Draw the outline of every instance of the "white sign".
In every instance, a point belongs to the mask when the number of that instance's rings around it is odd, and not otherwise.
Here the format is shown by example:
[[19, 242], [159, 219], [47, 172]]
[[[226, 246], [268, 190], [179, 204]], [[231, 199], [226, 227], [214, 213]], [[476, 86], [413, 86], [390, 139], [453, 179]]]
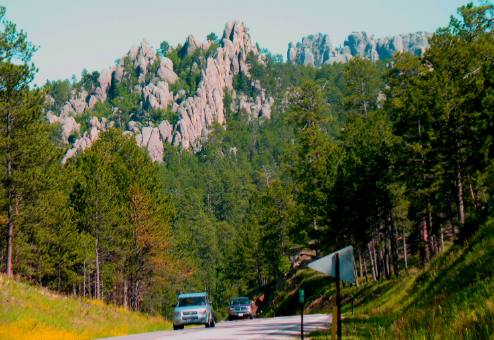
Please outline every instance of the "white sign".
[[309, 263], [308, 267], [315, 270], [330, 276], [334, 277], [336, 276], [335, 269], [335, 254], [339, 254], [340, 279], [347, 282], [352, 283], [356, 282], [355, 274], [353, 248], [352, 246], [348, 246], [331, 254]]

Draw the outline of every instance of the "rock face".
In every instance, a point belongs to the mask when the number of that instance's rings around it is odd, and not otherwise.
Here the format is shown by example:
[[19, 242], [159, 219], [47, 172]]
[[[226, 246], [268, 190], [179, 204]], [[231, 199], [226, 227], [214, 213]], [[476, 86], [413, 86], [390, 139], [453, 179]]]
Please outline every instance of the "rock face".
[[158, 81], [156, 84], [152, 83], [146, 86], [142, 90], [142, 94], [144, 103], [144, 107], [148, 109], [166, 109], [173, 100], [173, 94], [169, 90], [168, 83], [163, 81]]
[[289, 43], [287, 56], [289, 61], [304, 65], [321, 65], [330, 59], [330, 53], [334, 50], [329, 35], [320, 33], [315, 35], [310, 35], [302, 38], [301, 42], [294, 44], [293, 42]]
[[428, 39], [433, 35], [425, 32], [420, 32], [402, 35], [398, 35], [376, 39], [374, 36], [364, 32], [354, 32], [347, 37], [344, 42], [342, 47], [336, 47], [332, 44], [329, 35], [320, 33], [303, 37], [299, 43], [288, 43], [287, 60], [292, 63], [304, 65], [318, 66], [338, 62], [346, 62], [355, 57], [359, 57], [366, 58], [373, 61], [390, 59], [396, 52], [407, 52], [416, 55], [421, 55], [426, 51], [429, 46]]
[[[259, 57], [259, 51], [248, 33], [244, 23], [238, 21], [234, 21], [226, 24], [222, 40], [214, 58], [208, 58], [206, 67], [203, 71], [202, 78], [195, 96], [187, 98], [179, 106], [177, 111], [181, 118], [178, 122], [172, 144], [195, 150], [199, 150], [201, 140], [207, 136], [209, 130], [215, 123], [226, 124], [223, 103], [226, 91], [233, 89], [233, 76], [242, 72], [248, 76], [249, 68], [246, 62], [248, 54], [252, 52]], [[262, 106], [265, 105], [265, 111], [270, 111], [271, 100], [264, 98], [264, 102], [260, 102], [254, 115], [258, 116], [262, 110]]]
[[64, 163], [70, 158], [76, 155], [78, 152], [83, 151], [92, 145], [96, 141], [98, 137], [100, 132], [105, 131], [113, 126], [113, 122], [111, 122], [107, 119], [103, 117], [100, 121], [97, 117], [93, 117], [90, 121], [90, 127], [89, 131], [86, 131], [82, 137], [76, 140], [72, 148], [68, 150], [63, 159], [61, 163]]
[[[80, 134], [80, 126], [76, 121], [74, 117], [93, 109], [98, 102], [103, 102], [107, 100], [112, 85], [116, 85], [127, 76], [124, 69], [124, 62], [128, 60], [136, 71], [139, 85], [133, 91], [141, 96], [141, 106], [146, 109], [167, 109], [174, 102], [174, 95], [169, 89], [169, 84], [173, 84], [178, 78], [173, 69], [173, 63], [169, 58], [158, 57], [156, 51], [144, 40], [139, 46], [134, 47], [114, 66], [101, 72], [98, 81], [99, 85], [89, 93], [84, 90], [78, 93], [73, 93], [71, 98], [62, 108], [58, 116], [52, 112], [47, 112], [47, 117], [50, 123], [60, 123], [62, 127], [62, 142], [69, 143], [69, 137]], [[99, 133], [111, 127], [114, 123], [105, 119], [99, 120], [94, 117], [90, 120], [89, 131], [75, 141], [65, 156], [63, 162], [89, 147], [98, 137]], [[155, 150], [163, 147], [161, 143], [157, 143], [153, 134], [151, 139], [141, 138], [141, 145], [147, 148], [152, 160], [162, 159], [162, 152]], [[146, 76], [157, 62], [159, 63], [157, 71], [150, 81], [146, 82]], [[139, 129], [131, 132], [136, 133], [141, 133]], [[148, 137], [143, 131], [142, 136]]]
[[155, 127], [148, 126], [143, 128], [141, 133], [136, 135], [136, 140], [137, 144], [147, 149], [151, 159], [159, 162], [163, 162], [163, 145], [162, 140], [160, 137], [160, 130]]
[[181, 50], [182, 55], [186, 55], [188, 56], [193, 54], [197, 49], [201, 49], [205, 51], [207, 51], [211, 45], [210, 41], [205, 42], [201, 42], [196, 39], [194, 35], [189, 35], [186, 40], [184, 45]]
[[[170, 89], [170, 85], [177, 81], [178, 77], [173, 68], [173, 62], [169, 59], [158, 56], [155, 50], [145, 41], [133, 48], [112, 68], [102, 71], [99, 77], [99, 85], [88, 92], [73, 93], [71, 98], [63, 107], [58, 117], [54, 112], [47, 112], [47, 117], [51, 123], [61, 123], [63, 132], [62, 139], [65, 143], [69, 143], [69, 137], [80, 134], [80, 126], [73, 117], [91, 111], [96, 104], [107, 100], [111, 89], [128, 77], [129, 62], [137, 76], [137, 85], [131, 91], [139, 95], [141, 110], [166, 110], [175, 112], [178, 118], [177, 122], [161, 121], [156, 127], [152, 124], [145, 126], [138, 122], [129, 122], [125, 133], [135, 134], [137, 144], [147, 149], [150, 158], [158, 162], [163, 160], [163, 143], [165, 142], [188, 149], [199, 150], [202, 142], [215, 123], [226, 125], [224, 102], [226, 91], [233, 91], [233, 77], [241, 73], [250, 78], [247, 56], [252, 53], [263, 63], [263, 59], [243, 22], [233, 21], [226, 24], [220, 45], [213, 57], [208, 57], [202, 65], [195, 64], [200, 70], [202, 75], [196, 93], [188, 98], [184, 90], [180, 90], [175, 95]], [[269, 118], [274, 100], [266, 95], [259, 82], [252, 82], [256, 99], [244, 97], [237, 101], [237, 109], [243, 109], [255, 118]], [[113, 123], [105, 119], [101, 121], [94, 117], [90, 120], [90, 129], [74, 142], [72, 147], [64, 157], [64, 162], [91, 145], [98, 137], [99, 133], [111, 127]], [[192, 55], [197, 49], [208, 50], [212, 42], [200, 42], [191, 34], [180, 51], [183, 55]]]

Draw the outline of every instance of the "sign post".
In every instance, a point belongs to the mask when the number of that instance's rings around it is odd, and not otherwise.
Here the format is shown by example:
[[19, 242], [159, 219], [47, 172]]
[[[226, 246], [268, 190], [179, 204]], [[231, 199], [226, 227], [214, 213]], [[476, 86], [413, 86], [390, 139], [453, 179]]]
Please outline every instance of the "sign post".
[[305, 339], [304, 338], [303, 322], [303, 318], [304, 308], [305, 298], [304, 293], [305, 293], [303, 289], [300, 289], [299, 292], [299, 302], [301, 306], [301, 340]]
[[342, 336], [341, 325], [341, 307], [340, 284], [341, 280], [351, 283], [356, 283], [354, 260], [353, 247], [349, 246], [310, 263], [308, 267], [315, 270], [335, 278], [336, 284], [335, 309], [332, 322], [334, 331], [336, 325], [336, 336], [338, 340], [340, 340]]
[[341, 308], [340, 287], [340, 264], [339, 255], [337, 252], [334, 257], [335, 264], [336, 292], [335, 302], [336, 302], [336, 314], [337, 322], [336, 320], [337, 328], [337, 339], [340, 340], [342, 336], [341, 327]]

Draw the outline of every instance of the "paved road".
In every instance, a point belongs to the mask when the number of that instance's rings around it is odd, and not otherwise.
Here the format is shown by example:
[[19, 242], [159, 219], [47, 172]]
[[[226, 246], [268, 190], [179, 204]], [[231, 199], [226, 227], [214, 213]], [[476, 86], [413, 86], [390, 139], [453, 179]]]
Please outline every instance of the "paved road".
[[[300, 316], [289, 316], [287, 317], [282, 317], [248, 320], [243, 320], [217, 323], [215, 328], [194, 327], [176, 331], [163, 331], [111, 338], [113, 340], [153, 340], [164, 339], [216, 340], [233, 339], [238, 340], [242, 339], [249, 340], [259, 339], [266, 340], [278, 339], [282, 340], [299, 338], [300, 334]], [[310, 315], [304, 315], [304, 334], [308, 334], [311, 331], [328, 328], [332, 316], [321, 314], [314, 314]]]

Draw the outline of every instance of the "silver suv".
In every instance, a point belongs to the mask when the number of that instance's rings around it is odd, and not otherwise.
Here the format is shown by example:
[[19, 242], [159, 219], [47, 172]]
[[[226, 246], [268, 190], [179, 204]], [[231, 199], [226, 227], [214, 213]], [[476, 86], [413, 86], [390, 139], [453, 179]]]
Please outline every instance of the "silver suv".
[[185, 325], [194, 324], [203, 324], [207, 327], [214, 327], [215, 324], [212, 307], [207, 293], [203, 292], [198, 293], [194, 293], [178, 294], [178, 303], [174, 306], [173, 325], [174, 330], [183, 329]]

